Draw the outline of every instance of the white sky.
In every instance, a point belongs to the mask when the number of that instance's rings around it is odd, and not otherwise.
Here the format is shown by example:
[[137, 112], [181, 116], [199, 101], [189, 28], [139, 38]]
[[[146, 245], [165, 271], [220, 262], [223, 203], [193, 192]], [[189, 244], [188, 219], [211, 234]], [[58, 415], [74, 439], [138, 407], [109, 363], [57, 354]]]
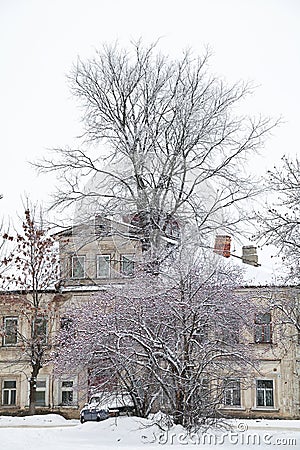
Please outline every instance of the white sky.
[[79, 54], [82, 58], [92, 56], [95, 49], [103, 43], [118, 40], [125, 45], [141, 36], [148, 43], [161, 37], [160, 46], [161, 50], [176, 57], [185, 47], [191, 47], [195, 53], [201, 53], [205, 45], [209, 45], [213, 51], [211, 62], [212, 71], [223, 76], [230, 81], [252, 80], [258, 87], [254, 96], [246, 105], [250, 113], [263, 114], [276, 117], [283, 116], [285, 123], [274, 132], [266, 147], [260, 160], [256, 160], [253, 165], [259, 172], [271, 167], [285, 153], [296, 155], [298, 148], [298, 122], [300, 115], [300, 57], [300, 2], [295, 0], [153, 0], [146, 2], [139, 0], [0, 0], [0, 48], [1, 62], [0, 81], [1, 167], [0, 192], [5, 196], [0, 202], [0, 213], [7, 215], [22, 214], [21, 197], [25, 193], [36, 199], [47, 202], [55, 184], [53, 177], [43, 175], [38, 177], [27, 161], [36, 159], [44, 154], [47, 148], [71, 145], [80, 131], [80, 112], [69, 92], [66, 76]]

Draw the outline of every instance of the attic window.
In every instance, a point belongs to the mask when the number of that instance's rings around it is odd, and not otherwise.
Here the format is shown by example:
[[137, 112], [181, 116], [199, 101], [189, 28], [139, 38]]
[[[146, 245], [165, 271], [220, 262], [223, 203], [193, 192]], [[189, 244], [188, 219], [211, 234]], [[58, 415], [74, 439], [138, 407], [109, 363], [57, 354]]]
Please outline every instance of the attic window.
[[94, 224], [95, 235], [97, 236], [107, 234], [108, 230], [108, 226], [107, 221], [101, 216], [96, 214]]

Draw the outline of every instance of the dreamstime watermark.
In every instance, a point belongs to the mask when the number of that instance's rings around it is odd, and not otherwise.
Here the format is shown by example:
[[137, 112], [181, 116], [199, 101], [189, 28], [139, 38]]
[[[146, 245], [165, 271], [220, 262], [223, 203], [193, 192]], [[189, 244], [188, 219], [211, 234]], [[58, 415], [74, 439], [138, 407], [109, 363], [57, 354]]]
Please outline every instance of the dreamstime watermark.
[[166, 431], [156, 436], [155, 443], [162, 445], [207, 445], [211, 446], [228, 445], [240, 446], [255, 445], [297, 446], [297, 439], [289, 437], [279, 437], [273, 434], [265, 432], [249, 432], [247, 424], [242, 422], [238, 424], [237, 429], [218, 433], [211, 433], [207, 432], [203, 433], [199, 432], [191, 433], [177, 433], [170, 431]]

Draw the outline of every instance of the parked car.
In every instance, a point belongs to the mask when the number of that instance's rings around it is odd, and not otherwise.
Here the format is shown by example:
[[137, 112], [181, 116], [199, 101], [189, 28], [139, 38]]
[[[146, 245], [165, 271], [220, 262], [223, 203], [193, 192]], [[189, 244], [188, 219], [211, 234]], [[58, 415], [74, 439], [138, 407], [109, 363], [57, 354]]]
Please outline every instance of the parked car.
[[89, 402], [85, 404], [83, 409], [80, 412], [80, 419], [81, 423], [88, 421], [101, 421], [113, 416], [117, 416], [121, 414], [128, 414], [132, 412], [134, 408], [131, 398], [128, 394], [122, 394], [100, 393], [91, 397]]
[[94, 408], [90, 408], [87, 406], [82, 409], [80, 413], [80, 422], [83, 423], [87, 421], [96, 421], [98, 422], [107, 419], [109, 416], [109, 412], [103, 409]]

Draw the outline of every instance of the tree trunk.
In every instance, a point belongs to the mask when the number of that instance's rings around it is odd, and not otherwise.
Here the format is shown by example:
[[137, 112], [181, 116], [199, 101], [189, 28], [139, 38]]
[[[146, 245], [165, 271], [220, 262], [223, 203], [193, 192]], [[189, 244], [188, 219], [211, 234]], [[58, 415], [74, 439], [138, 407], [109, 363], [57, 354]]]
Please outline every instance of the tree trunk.
[[176, 424], [183, 425], [184, 413], [184, 393], [182, 389], [180, 388], [178, 388], [176, 394], [176, 410], [174, 414], [174, 423]]
[[29, 415], [33, 415], [35, 414], [36, 404], [36, 379], [33, 377], [31, 377], [29, 381], [30, 386], [29, 401]]
[[32, 368], [31, 377], [29, 380], [30, 391], [29, 394], [29, 415], [34, 415], [36, 411], [36, 397], [37, 377], [40, 369], [39, 365], [34, 365]]

